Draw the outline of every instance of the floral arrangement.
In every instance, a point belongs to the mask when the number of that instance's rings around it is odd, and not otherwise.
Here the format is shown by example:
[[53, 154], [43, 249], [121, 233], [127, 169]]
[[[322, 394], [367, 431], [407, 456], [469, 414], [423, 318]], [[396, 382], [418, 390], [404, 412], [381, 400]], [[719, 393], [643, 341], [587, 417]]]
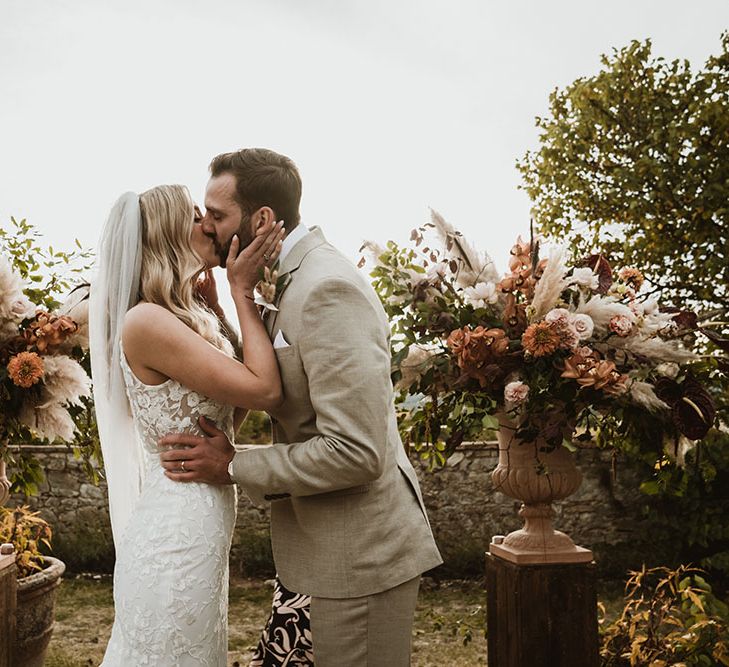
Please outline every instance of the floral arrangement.
[[23, 281], [6, 258], [0, 256], [0, 390], [3, 400], [3, 409], [0, 415], [0, 441], [17, 438], [27, 431], [35, 438], [51, 442], [58, 441], [69, 442], [74, 439], [76, 425], [69, 409], [73, 406], [82, 407], [82, 399], [91, 396], [90, 377], [79, 362], [88, 346], [86, 300], [74, 305], [73, 312], [61, 310], [52, 313], [35, 303], [26, 295]]
[[364, 246], [374, 259], [373, 283], [393, 324], [393, 381], [400, 392], [401, 424], [406, 438], [433, 464], [442, 464], [465, 438], [477, 438], [499, 427], [499, 416], [517, 423], [517, 437], [526, 441], [543, 440], [548, 447], [564, 445], [572, 449], [574, 440], [594, 441], [607, 446], [639, 446], [644, 438], [665, 440], [678, 447], [702, 438], [714, 422], [715, 408], [711, 397], [691, 370], [698, 357], [691, 349], [698, 325], [691, 312], [663, 309], [644, 286], [642, 273], [637, 267], [614, 268], [603, 254], [569, 260], [564, 249], [556, 246], [542, 257], [543, 239], [532, 235], [528, 242], [519, 237], [511, 252], [507, 274], [500, 276], [489, 256], [477, 250], [435, 211], [431, 222], [412, 231], [410, 248], [389, 241], [385, 249], [367, 241]]

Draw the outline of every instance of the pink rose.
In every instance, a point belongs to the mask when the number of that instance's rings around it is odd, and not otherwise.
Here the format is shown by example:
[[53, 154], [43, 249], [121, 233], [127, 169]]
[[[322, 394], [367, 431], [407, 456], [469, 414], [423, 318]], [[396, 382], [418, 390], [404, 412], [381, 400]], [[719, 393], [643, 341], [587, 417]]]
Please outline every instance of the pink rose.
[[610, 330], [621, 337], [627, 337], [632, 332], [633, 326], [633, 322], [627, 315], [616, 315], [611, 318], [609, 325]]
[[585, 314], [576, 314], [572, 320], [572, 324], [581, 340], [589, 339], [592, 335], [594, 330], [594, 323], [591, 317]]
[[509, 383], [505, 386], [504, 395], [505, 401], [514, 405], [518, 405], [522, 403], [526, 400], [529, 393], [529, 386], [521, 381], [514, 381]]
[[556, 308], [549, 311], [544, 318], [546, 322], [562, 327], [567, 326], [570, 321], [570, 314], [568, 310], [564, 308]]

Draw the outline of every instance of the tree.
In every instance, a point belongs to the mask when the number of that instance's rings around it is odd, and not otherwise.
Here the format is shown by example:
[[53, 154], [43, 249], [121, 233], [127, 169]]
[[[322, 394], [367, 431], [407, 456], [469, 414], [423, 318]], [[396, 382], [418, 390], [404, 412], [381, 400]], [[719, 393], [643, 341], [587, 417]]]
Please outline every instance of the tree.
[[635, 42], [602, 58], [603, 69], [595, 76], [578, 79], [563, 90], [555, 89], [550, 96], [550, 115], [535, 121], [541, 130], [539, 150], [528, 152], [517, 165], [533, 205], [533, 215], [538, 228], [548, 235], [569, 239], [575, 250], [586, 255], [597, 249], [620, 266], [634, 265], [641, 269], [663, 300], [681, 307], [687, 300], [709, 317], [729, 312], [729, 31], [722, 36], [722, 53], [707, 60], [704, 68], [693, 73], [688, 61], [666, 61], [652, 56], [650, 40]]

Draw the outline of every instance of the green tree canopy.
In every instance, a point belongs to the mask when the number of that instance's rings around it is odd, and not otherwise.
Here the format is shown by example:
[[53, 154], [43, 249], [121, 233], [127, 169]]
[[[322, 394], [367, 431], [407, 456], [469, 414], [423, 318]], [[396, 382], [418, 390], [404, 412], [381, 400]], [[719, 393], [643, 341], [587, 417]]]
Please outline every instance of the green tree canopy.
[[618, 265], [632, 265], [642, 270], [662, 299], [679, 307], [687, 302], [703, 311], [729, 311], [729, 32], [722, 35], [722, 53], [708, 59], [703, 69], [693, 72], [687, 60], [668, 62], [651, 54], [651, 40], [633, 43], [602, 58], [603, 68], [595, 76], [580, 78], [563, 90], [557, 89], [550, 96], [550, 114], [535, 121], [541, 131], [538, 150], [528, 152], [517, 165], [523, 176], [524, 186], [533, 202], [533, 215], [540, 232], [569, 240], [577, 251], [587, 254], [598, 249]]

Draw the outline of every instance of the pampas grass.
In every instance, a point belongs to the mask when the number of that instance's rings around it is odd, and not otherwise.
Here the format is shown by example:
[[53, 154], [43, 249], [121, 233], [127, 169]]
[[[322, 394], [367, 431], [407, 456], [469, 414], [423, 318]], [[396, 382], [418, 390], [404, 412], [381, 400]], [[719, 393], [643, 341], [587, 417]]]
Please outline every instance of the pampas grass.
[[566, 270], [563, 260], [565, 249], [559, 245], [551, 250], [544, 272], [537, 283], [531, 305], [531, 314], [530, 321], [535, 322], [542, 318], [557, 305], [562, 293], [569, 283], [565, 278]]
[[91, 380], [83, 368], [76, 361], [65, 355], [48, 355], [43, 358], [45, 370], [43, 379], [44, 385], [44, 402], [38, 407], [43, 409], [52, 404], [65, 405], [82, 405], [81, 398], [91, 396]]
[[633, 381], [630, 385], [628, 393], [633, 402], [653, 413], [669, 409], [669, 407], [665, 402], [658, 398], [654, 391], [654, 387], [649, 383], [641, 381]]
[[614, 297], [597, 295], [593, 295], [586, 303], [582, 297], [575, 310], [575, 314], [585, 314], [590, 316], [593, 321], [596, 334], [606, 334], [609, 329], [610, 320], [617, 315], [628, 317], [631, 321], [635, 321], [635, 316], [628, 306], [618, 302]]
[[436, 211], [431, 208], [431, 219], [437, 236], [446, 249], [450, 246], [449, 257], [456, 260], [459, 264], [459, 270], [455, 283], [459, 287], [463, 288], [474, 285], [480, 282], [487, 282], [498, 283], [499, 275], [492, 259], [487, 253], [478, 251], [474, 246]]
[[673, 362], [681, 364], [693, 361], [698, 358], [696, 354], [681, 347], [677, 341], [669, 341], [656, 337], [646, 338], [639, 335], [634, 335], [623, 338], [615, 336], [610, 338], [608, 345], [614, 349], [621, 350], [645, 357], [655, 364], [663, 362]]
[[19, 422], [27, 427], [40, 439], [53, 442], [59, 439], [65, 442], [73, 442], [76, 427], [70, 414], [62, 405], [53, 403], [41, 408], [34, 406], [27, 402], [21, 407], [18, 417]]

